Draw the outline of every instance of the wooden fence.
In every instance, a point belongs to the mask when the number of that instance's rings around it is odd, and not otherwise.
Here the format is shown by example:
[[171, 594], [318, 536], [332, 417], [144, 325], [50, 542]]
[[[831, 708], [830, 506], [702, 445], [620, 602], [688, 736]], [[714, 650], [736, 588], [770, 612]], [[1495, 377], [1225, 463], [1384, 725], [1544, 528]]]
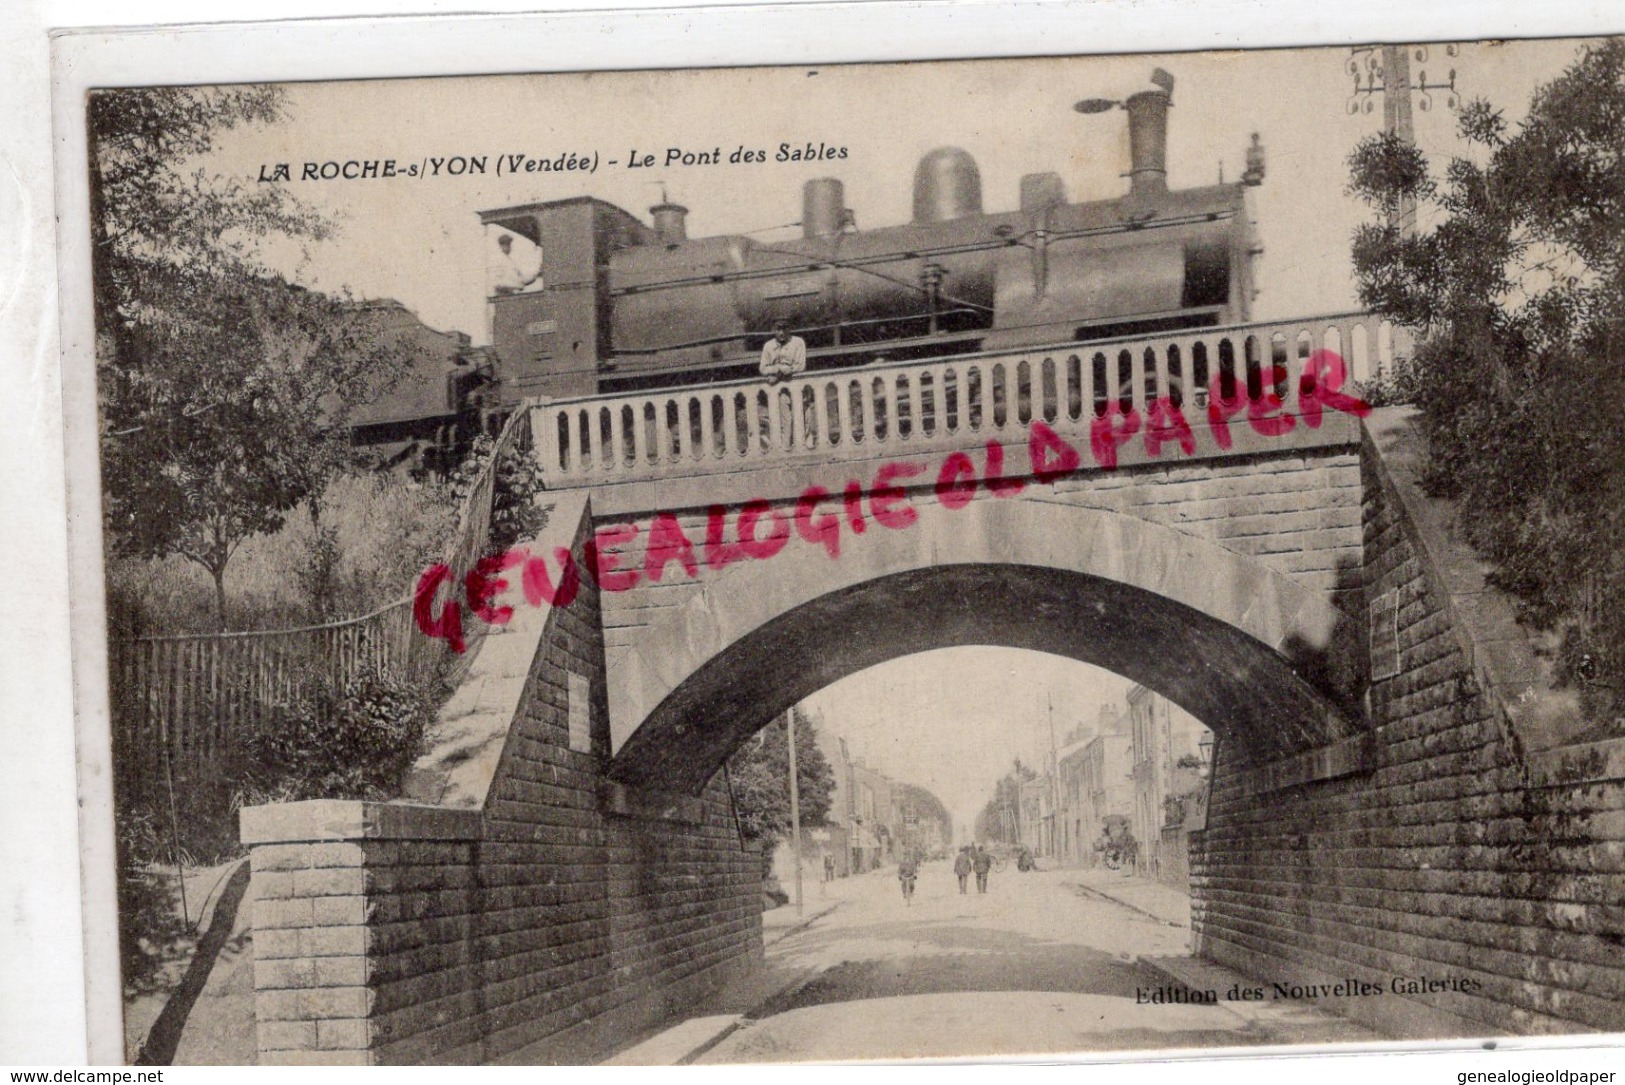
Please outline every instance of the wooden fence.
[[[340, 686], [356, 675], [374, 670], [425, 682], [437, 678], [455, 685], [467, 667], [485, 629], [473, 615], [468, 615], [468, 651], [461, 656], [448, 652], [444, 643], [421, 635], [415, 627], [410, 589], [405, 597], [359, 618], [296, 629], [148, 637], [109, 642], [109, 680], [115, 751], [122, 780], [151, 787], [161, 781], [166, 768], [180, 778], [199, 779], [227, 768], [249, 738], [315, 685]], [[505, 451], [528, 445], [528, 412], [519, 411], [509, 418], [489, 459], [464, 500], [455, 530], [440, 558], [459, 574], [472, 566], [486, 548], [491, 532], [497, 465]]]

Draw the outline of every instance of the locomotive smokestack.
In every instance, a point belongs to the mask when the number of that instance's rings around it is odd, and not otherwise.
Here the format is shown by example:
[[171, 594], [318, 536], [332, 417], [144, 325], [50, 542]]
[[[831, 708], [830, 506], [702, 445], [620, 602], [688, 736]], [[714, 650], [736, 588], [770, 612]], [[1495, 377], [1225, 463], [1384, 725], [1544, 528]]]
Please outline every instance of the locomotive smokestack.
[[841, 232], [845, 223], [844, 186], [841, 180], [833, 178], [818, 178], [807, 181], [804, 186], [802, 224], [805, 239], [813, 239], [833, 237]]
[[650, 208], [654, 229], [664, 244], [676, 244], [687, 240], [686, 233], [686, 216], [689, 210], [684, 206], [669, 202], [664, 202]]
[[1156, 195], [1166, 192], [1167, 112], [1171, 104], [1173, 78], [1159, 68], [1151, 78], [1161, 89], [1143, 92], [1130, 96], [1123, 105], [1128, 113], [1131, 157], [1130, 195]]

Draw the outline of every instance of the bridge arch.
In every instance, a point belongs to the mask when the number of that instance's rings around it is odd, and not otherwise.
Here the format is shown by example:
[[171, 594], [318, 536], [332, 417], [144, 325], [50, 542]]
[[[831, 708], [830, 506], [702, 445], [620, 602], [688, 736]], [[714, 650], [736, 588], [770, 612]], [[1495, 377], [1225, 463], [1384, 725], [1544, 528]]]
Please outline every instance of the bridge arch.
[[626, 783], [699, 793], [732, 751], [778, 712], [847, 675], [894, 658], [938, 648], [975, 644], [1041, 650], [1104, 667], [1168, 696], [1229, 741], [1239, 741], [1266, 760], [1351, 738], [1363, 727], [1361, 704], [1368, 671], [1360, 628], [1323, 595], [1248, 557], [1201, 538], [1119, 513], [1048, 501], [983, 499], [957, 510], [922, 504], [910, 526], [846, 537], [838, 559], [813, 546], [791, 546], [770, 561], [738, 563], [703, 581], [684, 604], [659, 613], [617, 660], [610, 706], [615, 755], [609, 772]]

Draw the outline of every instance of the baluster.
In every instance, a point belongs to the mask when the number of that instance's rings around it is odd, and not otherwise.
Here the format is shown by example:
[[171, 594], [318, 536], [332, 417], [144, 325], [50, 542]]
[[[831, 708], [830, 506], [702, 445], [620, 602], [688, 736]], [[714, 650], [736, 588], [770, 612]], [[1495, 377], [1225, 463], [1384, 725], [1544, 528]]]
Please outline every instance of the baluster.
[[543, 404], [532, 408], [533, 416], [533, 428], [537, 431], [539, 446], [539, 457], [542, 461], [545, 473], [553, 477], [560, 475], [565, 469], [561, 437], [559, 431], [557, 411]]
[[784, 448], [783, 419], [783, 404], [784, 390], [778, 385], [773, 385], [767, 391], [768, 402], [765, 422], [769, 438], [767, 451], [776, 454]]
[[1023, 429], [1023, 421], [1021, 417], [1022, 399], [1022, 382], [1020, 378], [1020, 366], [1016, 364], [1005, 364], [1004, 369], [1005, 407], [1003, 426], [1010, 429]]
[[912, 441], [919, 441], [924, 433], [923, 426], [921, 376], [922, 370], [914, 370], [908, 374], [902, 393], [906, 397], [908, 424], [908, 438]]
[[1002, 426], [1002, 401], [1005, 394], [1003, 385], [1004, 373], [1003, 368], [996, 362], [983, 367], [984, 384], [982, 388], [982, 428], [984, 432], [990, 432]]
[[610, 473], [621, 473], [625, 468], [625, 458], [628, 436], [625, 432], [625, 413], [621, 404], [616, 403], [608, 406], [609, 430], [607, 445], [608, 458], [607, 469]]
[[1149, 404], [1150, 394], [1153, 390], [1158, 368], [1156, 351], [1149, 346], [1139, 351], [1131, 351], [1132, 392], [1133, 408], [1141, 413], [1143, 417]]
[[1193, 378], [1192, 373], [1192, 359], [1193, 341], [1187, 338], [1181, 338], [1170, 344], [1167, 351], [1169, 384], [1166, 394], [1175, 401], [1182, 411], [1189, 411], [1192, 403]]

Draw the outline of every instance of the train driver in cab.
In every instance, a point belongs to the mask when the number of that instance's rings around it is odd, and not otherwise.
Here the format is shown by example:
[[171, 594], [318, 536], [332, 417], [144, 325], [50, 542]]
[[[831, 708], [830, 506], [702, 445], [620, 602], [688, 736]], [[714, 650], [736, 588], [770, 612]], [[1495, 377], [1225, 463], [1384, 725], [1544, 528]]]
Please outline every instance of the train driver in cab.
[[538, 249], [533, 267], [525, 268], [514, 252], [514, 235], [505, 232], [498, 235], [497, 242], [500, 254], [493, 269], [493, 293], [501, 295], [520, 293], [532, 288], [540, 289], [541, 268], [540, 253]]
[[772, 383], [787, 379], [804, 371], [806, 367], [806, 345], [802, 338], [790, 334], [787, 321], [780, 319], [774, 322], [774, 336], [765, 343], [760, 356], [759, 371]]

